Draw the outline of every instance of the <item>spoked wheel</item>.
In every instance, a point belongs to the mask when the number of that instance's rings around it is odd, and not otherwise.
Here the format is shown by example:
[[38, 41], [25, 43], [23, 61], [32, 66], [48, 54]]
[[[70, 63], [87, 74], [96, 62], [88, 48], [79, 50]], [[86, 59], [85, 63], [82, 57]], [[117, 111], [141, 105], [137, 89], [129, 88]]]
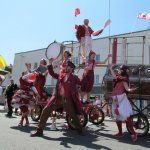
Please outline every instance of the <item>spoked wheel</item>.
[[104, 120], [104, 113], [100, 108], [96, 107], [95, 107], [90, 111], [89, 116], [89, 121], [96, 125], [97, 125], [101, 124]]
[[[133, 120], [133, 124], [135, 132], [139, 135], [137, 136], [143, 136], [147, 134], [149, 130], [149, 122], [146, 116], [143, 114], [137, 113], [139, 114], [135, 114], [131, 116], [132, 120]], [[130, 129], [126, 126], [129, 133], [131, 134], [131, 133]]]
[[31, 117], [33, 121], [38, 121], [40, 118], [42, 111], [42, 106], [38, 105], [35, 105], [33, 109], [31, 111]]
[[[78, 115], [80, 122], [81, 126], [84, 127], [85, 127], [88, 121], [88, 119], [87, 114], [83, 111], [81, 115]], [[68, 124], [71, 129], [75, 129], [74, 121], [69, 115], [68, 113], [66, 116], [66, 120]]]

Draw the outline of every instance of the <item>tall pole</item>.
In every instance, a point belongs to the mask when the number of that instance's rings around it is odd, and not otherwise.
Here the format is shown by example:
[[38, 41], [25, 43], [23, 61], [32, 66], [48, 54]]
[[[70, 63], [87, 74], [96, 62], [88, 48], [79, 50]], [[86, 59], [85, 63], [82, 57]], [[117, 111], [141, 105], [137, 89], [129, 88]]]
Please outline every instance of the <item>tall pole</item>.
[[[109, 20], [111, 16], [110, 15], [110, 0], [109, 1]], [[109, 38], [110, 36], [110, 26], [112, 25], [109, 25]]]

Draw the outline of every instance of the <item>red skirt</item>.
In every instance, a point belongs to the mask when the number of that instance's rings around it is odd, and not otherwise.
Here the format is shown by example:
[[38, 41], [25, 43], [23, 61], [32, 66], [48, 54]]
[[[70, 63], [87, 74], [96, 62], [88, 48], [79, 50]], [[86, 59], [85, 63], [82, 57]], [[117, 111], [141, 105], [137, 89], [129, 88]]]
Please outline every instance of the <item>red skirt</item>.
[[83, 77], [81, 81], [81, 91], [84, 92], [91, 92], [93, 87], [94, 81], [94, 71], [93, 70], [89, 70], [87, 74], [85, 75], [83, 75]]

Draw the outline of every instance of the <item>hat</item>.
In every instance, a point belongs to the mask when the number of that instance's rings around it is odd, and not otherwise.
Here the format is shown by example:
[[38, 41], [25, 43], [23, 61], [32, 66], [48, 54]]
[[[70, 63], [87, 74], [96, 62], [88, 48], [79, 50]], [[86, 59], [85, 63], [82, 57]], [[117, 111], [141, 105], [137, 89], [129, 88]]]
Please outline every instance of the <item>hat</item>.
[[121, 70], [126, 71], [128, 70], [128, 66], [122, 65], [120, 67]]
[[43, 61], [43, 65], [47, 65], [47, 63], [46, 59], [42, 58], [41, 61]]
[[97, 54], [93, 51], [90, 51], [89, 56], [89, 57], [94, 54], [96, 55]]
[[73, 55], [68, 51], [66, 51], [63, 53], [68, 53], [66, 54], [70, 57]]
[[76, 66], [74, 65], [75, 64], [70, 61], [67, 61], [67, 66], [69, 66], [74, 69]]

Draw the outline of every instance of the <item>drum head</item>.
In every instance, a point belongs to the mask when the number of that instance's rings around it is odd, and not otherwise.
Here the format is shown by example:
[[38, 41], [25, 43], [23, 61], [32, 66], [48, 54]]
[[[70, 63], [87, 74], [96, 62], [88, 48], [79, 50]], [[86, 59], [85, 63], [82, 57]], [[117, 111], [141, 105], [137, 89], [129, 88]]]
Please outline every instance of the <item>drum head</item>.
[[50, 44], [47, 48], [45, 54], [47, 59], [53, 58], [55, 60], [58, 58], [61, 51], [60, 48], [61, 50], [61, 44], [58, 43], [58, 42], [54, 42]]

